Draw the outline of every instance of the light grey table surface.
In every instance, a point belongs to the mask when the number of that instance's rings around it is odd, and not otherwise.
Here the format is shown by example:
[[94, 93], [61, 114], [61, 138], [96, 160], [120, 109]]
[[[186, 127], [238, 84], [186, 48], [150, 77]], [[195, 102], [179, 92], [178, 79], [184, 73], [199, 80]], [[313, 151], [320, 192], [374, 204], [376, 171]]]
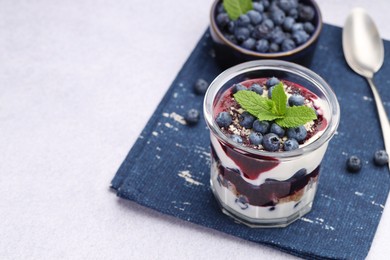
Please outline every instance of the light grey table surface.
[[[275, 250], [167, 216], [118, 198], [109, 189], [110, 181], [144, 126], [207, 26], [211, 0], [185, 1], [164, 0], [160, 1], [131, 1], [77, 0], [59, 1], [37, 0], [33, 1], [1, 0], [0, 5], [0, 253], [0, 259], [294, 259], [294, 257]], [[365, 7], [374, 18], [384, 38], [390, 39], [389, 1], [347, 0], [320, 0], [324, 21], [341, 27], [350, 9], [356, 6]], [[390, 209], [386, 206], [368, 258], [373, 259], [388, 259], [390, 252]]]

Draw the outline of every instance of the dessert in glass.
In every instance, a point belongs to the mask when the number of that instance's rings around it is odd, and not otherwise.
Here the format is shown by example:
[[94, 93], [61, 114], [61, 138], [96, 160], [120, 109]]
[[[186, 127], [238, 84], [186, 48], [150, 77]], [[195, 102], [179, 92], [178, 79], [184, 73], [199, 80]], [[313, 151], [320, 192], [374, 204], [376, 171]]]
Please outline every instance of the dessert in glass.
[[210, 131], [211, 161], [210, 181], [212, 190], [224, 213], [232, 217], [237, 221], [252, 227], [285, 227], [311, 210], [318, 183], [321, 163], [330, 140], [335, 133], [340, 119], [340, 111], [338, 101], [331, 87], [318, 75], [306, 68], [296, 64], [279, 60], [261, 60], [242, 63], [224, 71], [211, 83], [204, 100], [204, 115]]

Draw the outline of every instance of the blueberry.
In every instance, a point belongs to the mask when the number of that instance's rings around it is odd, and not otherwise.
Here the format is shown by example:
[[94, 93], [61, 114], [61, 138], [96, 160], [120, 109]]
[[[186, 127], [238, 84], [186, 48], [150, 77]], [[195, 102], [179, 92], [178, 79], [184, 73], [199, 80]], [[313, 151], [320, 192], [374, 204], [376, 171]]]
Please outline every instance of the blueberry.
[[262, 0], [259, 2], [262, 3], [262, 4], [266, 10], [267, 9], [270, 7], [270, 1], [268, 0]]
[[292, 26], [291, 31], [293, 32], [297, 31], [304, 30], [303, 25], [302, 23], [294, 23]]
[[346, 163], [347, 169], [350, 172], [355, 173], [360, 171], [362, 167], [362, 163], [360, 159], [356, 156], [353, 155], [348, 158]]
[[287, 137], [289, 138], [293, 138], [300, 142], [304, 141], [307, 135], [307, 131], [305, 127], [302, 124], [301, 126], [294, 128], [288, 128], [287, 131]]
[[250, 24], [250, 17], [246, 14], [242, 14], [242, 16], [241, 14], [237, 20], [236, 19], [237, 26], [245, 27], [246, 26]]
[[264, 134], [268, 133], [270, 127], [270, 123], [268, 121], [264, 121], [256, 120], [253, 123], [253, 130], [262, 134]]
[[251, 132], [251, 134], [249, 136], [249, 140], [250, 144], [254, 145], [258, 145], [262, 143], [263, 137], [263, 135], [261, 133], [257, 132]]
[[220, 13], [225, 12], [225, 9], [222, 3], [220, 3], [219, 5], [218, 3], [217, 9], [217, 13]]
[[234, 84], [232, 88], [232, 94], [234, 94], [239, 91], [242, 90], [247, 90], [247, 88], [243, 85], [239, 83], [235, 84]]
[[295, 19], [291, 17], [286, 17], [284, 21], [282, 27], [283, 25], [283, 29], [287, 31], [291, 31], [293, 26], [295, 22]]
[[219, 127], [227, 127], [232, 123], [232, 119], [231, 115], [227, 112], [220, 112], [217, 116], [215, 120]]
[[298, 9], [296, 8], [292, 8], [294, 9], [290, 9], [288, 12], [288, 16], [293, 18], [296, 19], [299, 17]]
[[247, 14], [250, 19], [251, 24], [255, 25], [259, 24], [262, 20], [263, 18], [260, 12], [259, 12], [255, 10], [251, 10], [247, 12]]
[[263, 87], [256, 83], [252, 84], [249, 88], [249, 90], [254, 92], [260, 95], [264, 94], [263, 93]]
[[285, 130], [277, 124], [276, 123], [272, 123], [270, 128], [270, 132], [275, 134], [279, 136], [279, 137], [283, 137], [285, 133]]
[[303, 24], [303, 28], [308, 34], [312, 34], [314, 32], [315, 28], [315, 26], [310, 22], [306, 22]]
[[201, 78], [199, 78], [194, 85], [194, 92], [199, 95], [203, 95], [205, 94], [207, 90], [209, 85], [208, 82]]
[[292, 38], [295, 42], [295, 43], [299, 45], [304, 43], [308, 40], [310, 36], [303, 30], [301, 30], [293, 32], [292, 37]]
[[239, 195], [235, 200], [235, 203], [237, 203], [239, 207], [243, 210], [247, 209], [249, 206], [249, 202], [247, 197], [243, 195]]
[[298, 6], [298, 4], [296, 0], [279, 0], [278, 5], [283, 11], [287, 12], [293, 8], [297, 8]]
[[273, 29], [275, 25], [272, 19], [268, 19], [268, 18], [264, 20], [262, 24], [264, 24], [267, 28], [272, 29]]
[[253, 50], [254, 49], [256, 44], [256, 40], [252, 38], [249, 38], [247, 39], [240, 45], [244, 48], [249, 50]]
[[257, 2], [253, 2], [253, 9], [261, 13], [264, 11], [264, 7], [262, 3]]
[[389, 157], [386, 151], [384, 150], [379, 150], [375, 152], [374, 157], [374, 161], [375, 165], [380, 166], [386, 165], [389, 161]]
[[238, 43], [234, 35], [230, 34], [224, 34], [224, 37], [229, 41], [234, 44], [238, 44]]
[[299, 9], [299, 18], [303, 20], [304, 21], [310, 21], [314, 18], [315, 14], [315, 11], [313, 7], [306, 5], [302, 5]]
[[259, 25], [257, 25], [254, 29], [252, 33], [252, 37], [259, 40], [264, 39], [266, 39], [270, 36], [269, 35], [273, 28], [270, 27], [265, 23], [264, 22]]
[[282, 42], [281, 47], [282, 51], [288, 51], [293, 50], [296, 46], [296, 45], [294, 41], [290, 39], [286, 39]]
[[280, 47], [278, 46], [280, 45], [274, 42], [273, 41], [270, 45], [269, 51], [270, 53], [274, 53], [279, 52]]
[[285, 151], [289, 151], [294, 150], [299, 148], [299, 145], [297, 140], [293, 139], [288, 139], [284, 142], [284, 146], [283, 147]]
[[271, 18], [275, 25], [279, 25], [283, 24], [285, 17], [286, 17], [284, 11], [283, 11], [279, 9], [274, 9], [276, 10], [273, 10], [271, 14]]
[[230, 21], [227, 25], [227, 31], [230, 33], [234, 33], [236, 26], [236, 25], [235, 21]]
[[216, 17], [216, 21], [217, 25], [221, 27], [222, 28], [226, 26], [230, 21], [229, 17], [227, 13], [219, 13]]
[[275, 87], [276, 86], [273, 86], [269, 88], [268, 91], [268, 98], [271, 99], [272, 97], [272, 92]]
[[191, 109], [187, 111], [184, 117], [184, 118], [188, 125], [194, 125], [198, 123], [200, 116], [200, 114], [198, 110], [194, 109]]
[[271, 34], [271, 38], [270, 36], [272, 42], [278, 44], [280, 44], [284, 41], [285, 37], [286, 37], [284, 32], [279, 28], [280, 29], [274, 29]]
[[244, 27], [239, 27], [237, 28], [236, 28], [234, 32], [234, 36], [235, 36], [238, 42], [242, 42], [249, 38], [250, 32], [248, 28]]
[[246, 111], [239, 116], [239, 124], [243, 127], [248, 128], [246, 129], [252, 128], [253, 124], [254, 120], [255, 122], [255, 117], [250, 114]]
[[234, 142], [239, 143], [241, 144], [243, 141], [241, 136], [239, 135], [234, 134], [230, 136], [230, 137]]
[[299, 94], [294, 94], [289, 97], [288, 102], [289, 106], [301, 106], [303, 105], [305, 100], [303, 96]]
[[272, 133], [267, 133], [263, 138], [263, 146], [266, 151], [271, 151], [273, 152], [279, 150], [280, 143], [280, 139], [279, 138], [276, 134]]
[[268, 52], [269, 48], [269, 44], [268, 40], [264, 39], [260, 39], [260, 40], [256, 42], [255, 49], [259, 52], [264, 53]]
[[275, 77], [273, 77], [269, 78], [266, 82], [265, 85], [269, 88], [278, 84], [279, 84], [280, 80], [279, 79]]

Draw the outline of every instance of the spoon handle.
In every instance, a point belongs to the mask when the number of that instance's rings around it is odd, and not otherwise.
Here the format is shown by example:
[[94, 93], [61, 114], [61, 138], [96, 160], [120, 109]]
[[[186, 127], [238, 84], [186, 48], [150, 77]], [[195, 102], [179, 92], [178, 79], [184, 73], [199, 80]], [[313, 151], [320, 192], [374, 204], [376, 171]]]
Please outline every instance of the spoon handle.
[[[390, 155], [390, 124], [380, 96], [375, 86], [372, 78], [367, 78], [367, 80], [371, 88], [375, 101], [378, 113], [381, 126], [384, 143], [387, 154]], [[389, 171], [390, 169], [390, 159], [388, 163]]]

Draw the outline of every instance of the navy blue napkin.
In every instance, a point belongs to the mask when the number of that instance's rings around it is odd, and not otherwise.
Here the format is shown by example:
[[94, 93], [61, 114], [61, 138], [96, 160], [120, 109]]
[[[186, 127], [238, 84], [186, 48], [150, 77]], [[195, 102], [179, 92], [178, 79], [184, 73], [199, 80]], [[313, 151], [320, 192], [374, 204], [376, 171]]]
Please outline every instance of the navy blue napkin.
[[[252, 229], [234, 222], [222, 213], [209, 187], [209, 132], [203, 120], [198, 124], [191, 127], [183, 124], [182, 115], [191, 108], [202, 110], [203, 97], [193, 94], [193, 85], [199, 77], [210, 81], [222, 71], [216, 63], [209, 32], [205, 32], [142, 132], [113, 179], [111, 185], [119, 197], [131, 200], [160, 212], [245, 239], [272, 247], [303, 258], [318, 259], [364, 259], [369, 250], [383, 210], [390, 186], [389, 173], [387, 167], [375, 167], [372, 161], [374, 152], [379, 149], [384, 149], [380, 127], [372, 95], [365, 80], [350, 70], [344, 59], [341, 44], [341, 28], [325, 25], [315, 53], [311, 69], [323, 77], [335, 90], [341, 106], [341, 122], [337, 133], [331, 141], [322, 165], [319, 186], [312, 211], [286, 228], [272, 229]], [[390, 71], [390, 42], [385, 41], [385, 63], [380, 71], [375, 77], [379, 91], [382, 95], [386, 110], [390, 115], [390, 92], [386, 91], [390, 86], [390, 75], [386, 72]], [[346, 159], [351, 155], [358, 155], [363, 161], [363, 170], [357, 174], [348, 173], [345, 169]]]

